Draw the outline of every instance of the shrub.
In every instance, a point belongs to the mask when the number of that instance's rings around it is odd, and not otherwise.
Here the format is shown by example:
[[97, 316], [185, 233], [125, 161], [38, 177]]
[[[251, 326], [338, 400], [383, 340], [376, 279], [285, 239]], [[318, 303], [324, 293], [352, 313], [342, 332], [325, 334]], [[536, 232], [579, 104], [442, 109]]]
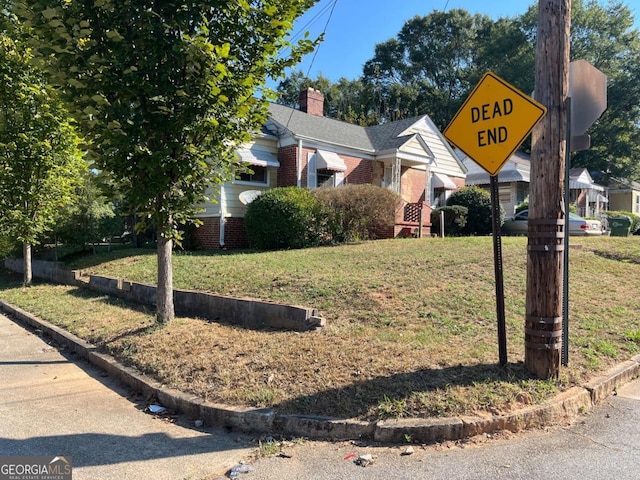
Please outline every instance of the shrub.
[[611, 217], [628, 216], [631, 220], [631, 232], [634, 232], [640, 228], [640, 216], [631, 212], [625, 211], [607, 211], [602, 213], [606, 216], [607, 220]]
[[369, 184], [354, 184], [341, 187], [314, 190], [314, 195], [323, 207], [323, 231], [326, 235], [326, 239], [334, 243], [341, 243], [376, 238], [378, 232], [386, 228], [392, 228], [395, 220], [395, 214], [399, 199], [397, 194], [388, 189]]
[[528, 202], [522, 202], [516, 207], [515, 212], [516, 214], [524, 210], [526, 210], [530, 207], [529, 206]]
[[281, 187], [266, 191], [256, 199], [249, 204], [244, 220], [250, 246], [260, 250], [302, 248], [317, 245], [319, 241], [319, 234], [317, 224], [321, 212], [319, 203], [310, 190], [297, 187]]
[[441, 212], [444, 212], [444, 233], [448, 236], [453, 236], [460, 235], [467, 222], [468, 208], [460, 205], [454, 205], [437, 208], [431, 212], [431, 229], [432, 233], [441, 234]]
[[460, 189], [452, 194], [447, 201], [447, 206], [459, 205], [468, 208], [466, 225], [462, 228], [460, 233], [464, 235], [487, 235], [492, 233], [491, 198], [489, 192], [476, 186], [468, 186]]

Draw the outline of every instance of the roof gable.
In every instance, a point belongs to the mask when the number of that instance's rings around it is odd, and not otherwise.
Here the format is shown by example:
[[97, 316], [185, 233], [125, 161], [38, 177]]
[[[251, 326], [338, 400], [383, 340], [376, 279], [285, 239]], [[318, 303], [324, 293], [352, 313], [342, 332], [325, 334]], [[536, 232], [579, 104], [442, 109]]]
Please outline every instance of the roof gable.
[[311, 115], [293, 108], [273, 103], [269, 106], [269, 119], [266, 127], [279, 137], [288, 135], [359, 151], [374, 155], [404, 153], [423, 159], [425, 164], [434, 157], [434, 167], [442, 170], [442, 172], [456, 176], [464, 176], [465, 168], [428, 115], [420, 116], [374, 126], [364, 127], [333, 119], [316, 115]]

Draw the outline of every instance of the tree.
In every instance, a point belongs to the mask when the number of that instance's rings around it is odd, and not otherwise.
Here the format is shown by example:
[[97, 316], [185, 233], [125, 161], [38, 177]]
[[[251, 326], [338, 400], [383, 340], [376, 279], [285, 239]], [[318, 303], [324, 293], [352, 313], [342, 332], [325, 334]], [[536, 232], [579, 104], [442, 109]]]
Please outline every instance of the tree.
[[472, 15], [463, 9], [453, 9], [447, 12], [435, 11], [424, 17], [417, 16], [407, 21], [396, 37], [376, 46], [374, 57], [365, 64], [363, 72], [365, 82], [376, 86], [383, 115], [390, 120], [418, 115], [428, 112], [438, 127], [444, 128], [453, 116], [466, 95], [480, 77], [476, 70], [478, 53], [480, 49], [480, 32], [486, 31], [493, 22], [488, 16]]
[[117, 235], [121, 235], [126, 229], [124, 216], [117, 211], [117, 207], [102, 190], [103, 186], [99, 183], [100, 177], [97, 172], [90, 170], [85, 173], [77, 189], [77, 201], [65, 210], [62, 221], [58, 222], [55, 229], [56, 240], [68, 245], [74, 245], [82, 249], [92, 246], [95, 254], [96, 244], [106, 240], [111, 244], [111, 238]]
[[98, 167], [111, 175], [138, 216], [157, 228], [158, 276], [157, 321], [168, 324], [174, 316], [171, 254], [174, 241], [181, 241], [178, 227], [191, 219], [195, 205], [203, 202], [206, 188], [231, 179], [242, 166], [235, 154], [238, 145], [248, 140], [265, 120], [266, 101], [256, 95], [268, 77], [276, 78], [314, 46], [310, 40], [303, 40], [291, 48], [289, 56], [279, 56], [280, 49], [288, 44], [285, 37], [294, 20], [313, 4], [315, 0], [194, 0], [190, 1], [62, 0], [21, 0], [17, 12], [38, 32], [32, 43], [49, 69], [52, 80], [75, 107], [74, 112], [84, 128]]
[[[591, 148], [573, 155], [572, 166], [588, 168], [591, 172], [600, 172], [616, 177], [640, 180], [640, 164], [636, 161], [640, 156], [640, 104], [637, 100], [640, 95], [640, 34], [634, 26], [635, 18], [631, 9], [621, 1], [613, 1], [603, 5], [594, 0], [573, 0], [571, 7], [571, 60], [585, 59], [607, 75], [607, 112], [587, 131], [591, 136]], [[537, 9], [532, 7], [519, 20], [528, 37], [535, 38], [537, 19]]]
[[299, 96], [300, 92], [310, 87], [321, 91], [325, 97], [324, 108], [325, 116], [364, 126], [374, 125], [380, 123], [380, 116], [374, 98], [373, 89], [366, 85], [360, 80], [349, 80], [343, 77], [339, 79], [337, 83], [333, 83], [321, 74], [318, 74], [315, 80], [307, 77], [301, 71], [295, 71], [277, 85], [277, 103], [299, 109]]
[[[32, 279], [31, 248], [41, 241], [43, 234], [52, 228], [64, 206], [72, 202], [75, 182], [85, 167], [78, 146], [78, 138], [69, 121], [68, 114], [39, 71], [30, 65], [28, 51], [15, 41], [17, 30], [9, 23], [5, 23], [0, 40], [0, 228], [6, 236], [23, 243], [24, 285], [31, 286]], [[9, 19], [3, 15], [4, 22]]]

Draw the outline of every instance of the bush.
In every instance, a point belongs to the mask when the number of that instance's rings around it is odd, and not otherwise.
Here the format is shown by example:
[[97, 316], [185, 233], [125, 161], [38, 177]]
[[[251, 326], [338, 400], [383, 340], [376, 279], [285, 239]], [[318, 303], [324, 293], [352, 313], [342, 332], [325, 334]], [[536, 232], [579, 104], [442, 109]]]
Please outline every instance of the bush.
[[271, 249], [285, 249], [302, 248], [317, 245], [319, 241], [319, 234], [317, 224], [320, 214], [320, 205], [318, 201], [309, 190], [297, 187], [281, 187], [266, 191], [256, 199], [249, 204], [244, 220], [250, 246], [256, 249], [266, 250]]
[[368, 184], [356, 184], [340, 187], [314, 190], [314, 195], [323, 207], [323, 231], [325, 239], [333, 243], [342, 243], [376, 238], [378, 232], [393, 227], [395, 220], [395, 214], [399, 199], [397, 194], [388, 189]]
[[[476, 186], [468, 186], [460, 189], [452, 194], [447, 201], [447, 206], [461, 205], [468, 209], [466, 226], [462, 227], [460, 234], [464, 235], [487, 235], [492, 233], [491, 198], [489, 192]], [[504, 215], [503, 212], [501, 212], [501, 223]]]
[[444, 212], [444, 232], [446, 236], [453, 236], [460, 235], [464, 228], [467, 222], [468, 208], [460, 205], [454, 205], [437, 208], [431, 212], [431, 229], [432, 233], [440, 235], [442, 231], [440, 222], [441, 212]]
[[515, 212], [516, 214], [524, 210], [526, 210], [530, 207], [529, 206], [528, 202], [522, 202], [516, 207]]

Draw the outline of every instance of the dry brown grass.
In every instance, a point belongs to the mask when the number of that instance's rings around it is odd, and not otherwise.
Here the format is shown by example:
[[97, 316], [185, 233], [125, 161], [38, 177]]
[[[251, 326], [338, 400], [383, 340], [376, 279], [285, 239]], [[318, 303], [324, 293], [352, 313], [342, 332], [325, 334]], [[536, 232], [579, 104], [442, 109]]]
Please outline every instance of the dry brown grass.
[[[153, 312], [72, 287], [41, 285], [22, 290], [14, 277], [3, 276], [2, 297], [78, 335], [168, 385], [222, 403], [276, 408], [284, 412], [368, 419], [407, 416], [435, 416], [502, 411], [543, 400], [555, 392], [579, 382], [639, 351], [640, 325], [638, 294], [640, 238], [571, 239], [583, 248], [571, 250], [571, 319], [570, 368], [564, 368], [559, 380], [543, 381], [530, 378], [522, 365], [526, 242], [524, 238], [503, 238], [509, 365], [505, 370], [497, 367], [497, 343], [491, 238], [423, 239], [384, 241], [329, 248], [263, 253], [177, 254], [174, 260], [175, 286], [318, 307], [329, 323], [325, 329], [306, 333], [258, 330], [182, 317], [166, 327], [155, 327]], [[104, 257], [84, 257], [69, 265], [87, 271], [149, 282], [155, 277], [155, 257], [147, 252], [131, 251]]]

